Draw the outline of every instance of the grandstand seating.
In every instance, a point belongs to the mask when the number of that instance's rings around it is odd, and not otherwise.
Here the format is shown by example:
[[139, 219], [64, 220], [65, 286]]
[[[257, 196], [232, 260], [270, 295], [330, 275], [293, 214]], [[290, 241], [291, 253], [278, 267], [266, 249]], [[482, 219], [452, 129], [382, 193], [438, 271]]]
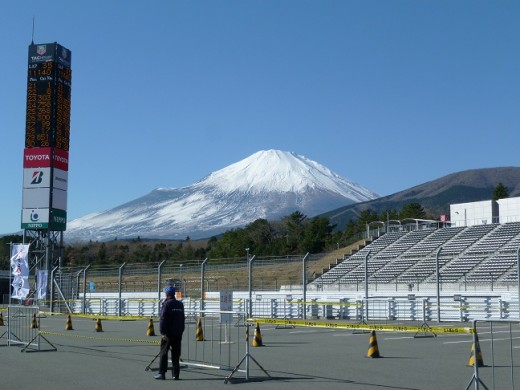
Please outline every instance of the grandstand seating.
[[339, 284], [356, 284], [364, 281], [365, 269], [365, 259], [368, 254], [368, 277], [380, 283], [430, 283], [436, 281], [436, 259], [438, 254], [440, 275], [442, 283], [478, 282], [511, 282], [517, 280], [517, 258], [520, 245], [520, 221], [511, 223], [478, 225], [467, 227], [447, 227], [435, 229], [430, 228], [410, 231], [389, 232], [376, 239], [370, 244], [356, 253], [345, 257], [341, 263], [312, 282], [320, 286]]

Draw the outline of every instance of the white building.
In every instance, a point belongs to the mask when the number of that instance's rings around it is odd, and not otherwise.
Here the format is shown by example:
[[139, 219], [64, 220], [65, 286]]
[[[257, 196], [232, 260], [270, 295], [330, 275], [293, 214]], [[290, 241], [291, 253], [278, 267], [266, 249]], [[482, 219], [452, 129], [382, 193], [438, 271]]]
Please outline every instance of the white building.
[[520, 221], [520, 196], [513, 198], [507, 198], [496, 201], [491, 200], [454, 204], [450, 204], [450, 218], [452, 226], [469, 226], [496, 223], [503, 223]]
[[497, 201], [499, 205], [499, 222], [502, 223], [512, 222], [516, 222], [520, 221], [520, 197], [516, 197], [514, 198], [509, 198], [501, 199]]

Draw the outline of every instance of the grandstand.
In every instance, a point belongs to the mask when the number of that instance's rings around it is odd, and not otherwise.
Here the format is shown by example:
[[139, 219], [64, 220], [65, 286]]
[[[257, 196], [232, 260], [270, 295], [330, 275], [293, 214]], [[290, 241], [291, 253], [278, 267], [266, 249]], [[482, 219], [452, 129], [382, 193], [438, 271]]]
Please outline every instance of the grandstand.
[[467, 226], [441, 227], [432, 228], [431, 225], [419, 224], [412, 230], [391, 231], [369, 239], [366, 246], [338, 261], [338, 265], [317, 278], [310, 284], [318, 290], [335, 290], [339, 287], [353, 286], [365, 280], [365, 260], [367, 264], [369, 283], [377, 283], [381, 286], [390, 286], [405, 285], [409, 286], [435, 284], [437, 279], [436, 261], [438, 256], [439, 266], [439, 277], [443, 286], [471, 283], [497, 287], [510, 285], [517, 282], [517, 261], [520, 244], [520, 222], [508, 222]]

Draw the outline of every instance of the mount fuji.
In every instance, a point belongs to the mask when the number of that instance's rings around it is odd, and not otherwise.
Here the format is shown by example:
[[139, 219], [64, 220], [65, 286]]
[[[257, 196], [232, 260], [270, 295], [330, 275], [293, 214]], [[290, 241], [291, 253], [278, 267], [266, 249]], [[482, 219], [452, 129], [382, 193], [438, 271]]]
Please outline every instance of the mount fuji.
[[376, 199], [379, 195], [336, 174], [324, 166], [303, 156], [290, 152], [275, 150], [258, 151], [242, 160], [212, 173], [198, 182], [184, 188], [158, 188], [146, 195], [109, 210], [92, 214], [70, 221], [64, 236], [66, 241], [102, 241], [133, 238], [184, 239], [188, 236], [193, 239], [208, 238], [234, 228], [242, 227], [260, 218], [273, 221], [297, 211], [310, 217], [350, 204]]

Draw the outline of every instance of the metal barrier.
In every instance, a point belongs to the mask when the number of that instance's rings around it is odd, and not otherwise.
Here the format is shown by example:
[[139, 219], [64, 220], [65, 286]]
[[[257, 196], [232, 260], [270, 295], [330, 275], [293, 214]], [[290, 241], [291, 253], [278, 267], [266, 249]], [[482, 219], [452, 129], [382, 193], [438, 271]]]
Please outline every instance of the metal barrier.
[[[518, 346], [513, 343], [519, 337], [512, 334], [520, 332], [520, 320], [473, 320], [473, 342], [469, 365], [473, 365], [473, 375], [466, 389], [467, 390], [471, 388], [478, 389], [482, 388], [489, 389], [488, 385], [493, 389], [515, 389], [515, 384], [520, 381], [520, 373], [517, 368], [519, 359]], [[482, 338], [483, 334], [488, 337]], [[484, 360], [488, 363], [486, 366]]]
[[[249, 328], [252, 324], [246, 324], [245, 330], [241, 327], [234, 326], [235, 322], [245, 317], [245, 312], [200, 310], [195, 311], [185, 310], [187, 321], [182, 343], [181, 365], [230, 371], [232, 372], [225, 380], [225, 384], [233, 374], [239, 371], [246, 373], [246, 380], [249, 380], [249, 359], [253, 360], [264, 372], [268, 377], [269, 375], [251, 355], [249, 351]], [[145, 369], [148, 371], [159, 355], [158, 353]], [[245, 369], [240, 369], [241, 364], [245, 361], [246, 365]]]
[[[457, 295], [443, 296], [437, 302], [436, 297], [411, 295], [407, 296], [371, 297], [367, 299], [357, 296], [334, 295], [330, 294], [309, 296], [306, 303], [299, 293], [288, 294], [276, 292], [261, 294], [255, 294], [252, 299], [252, 316], [261, 317], [294, 319], [299, 318], [321, 318], [360, 321], [404, 321], [469, 322], [475, 319], [518, 319], [517, 304], [508, 297], [476, 295], [472, 296]], [[111, 294], [100, 295], [68, 301], [67, 305], [73, 313], [79, 313], [108, 316], [137, 316], [142, 317], [159, 316], [161, 301], [152, 293], [135, 294], [119, 298], [116, 294]], [[204, 300], [188, 297], [182, 298], [186, 309], [194, 311], [207, 310], [220, 310], [219, 292], [210, 292]], [[233, 310], [241, 312], [249, 308], [247, 293], [234, 291]]]
[[[232, 369], [240, 359], [245, 350], [244, 337], [243, 329], [234, 326], [233, 318], [237, 318], [244, 313], [233, 312], [203, 311], [203, 318], [200, 311], [186, 311], [186, 315], [187, 319], [182, 354], [183, 364], [225, 370]], [[230, 314], [229, 321], [222, 321], [222, 314]], [[198, 335], [202, 340], [195, 343], [189, 342], [189, 339], [195, 340]]]
[[8, 346], [19, 345], [23, 346], [22, 352], [29, 348], [36, 350], [41, 350], [41, 339], [45, 341], [51, 346], [51, 350], [57, 350], [44, 336], [42, 336], [39, 331], [41, 318], [39, 315], [39, 308], [34, 306], [18, 306], [8, 305], [7, 325], [7, 329], [1, 337], [6, 336]]

